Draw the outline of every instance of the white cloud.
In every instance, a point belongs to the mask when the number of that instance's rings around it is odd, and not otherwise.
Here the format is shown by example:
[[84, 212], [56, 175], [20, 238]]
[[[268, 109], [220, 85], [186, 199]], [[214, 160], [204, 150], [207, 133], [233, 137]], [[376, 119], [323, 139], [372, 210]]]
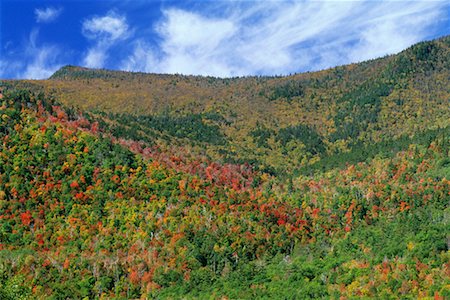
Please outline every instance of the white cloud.
[[23, 71], [24, 67], [24, 63], [25, 62], [16, 60], [0, 59], [0, 77], [1, 79], [5, 79], [16, 78], [21, 77], [21, 72]]
[[61, 13], [63, 9], [59, 8], [48, 7], [44, 9], [42, 8], [36, 8], [35, 10], [36, 22], [41, 23], [48, 23], [53, 21], [57, 19]]
[[45, 79], [51, 76], [55, 71], [61, 67], [61, 62], [62, 53], [59, 47], [55, 45], [39, 45], [38, 40], [39, 34], [39, 30], [35, 28], [31, 31], [22, 51], [21, 52], [20, 59], [6, 59], [0, 60], [0, 77], [26, 79]]
[[126, 39], [131, 35], [127, 21], [125, 17], [117, 14], [111, 11], [107, 15], [100, 17], [97, 16], [84, 21], [82, 27], [82, 32], [85, 37], [94, 41], [95, 43], [92, 47], [88, 49], [84, 58], [83, 63], [85, 67], [99, 68], [103, 67], [108, 57], [108, 50], [119, 41]]
[[56, 63], [55, 58], [59, 52], [58, 48], [54, 47], [46, 47], [36, 48], [30, 49], [32, 58], [31, 62], [27, 65], [25, 70], [20, 77], [28, 79], [45, 79], [49, 77], [57, 70], [62, 66]]
[[426, 34], [426, 30], [443, 12], [439, 9], [443, 4], [438, 2], [430, 3], [417, 1], [405, 6], [400, 2], [395, 2], [380, 8], [378, 14], [382, 14], [382, 17], [375, 17], [366, 21], [365, 26], [359, 35], [359, 42], [349, 52], [349, 59], [353, 61], [360, 61], [368, 59], [398, 52], [415, 43], [423, 39]]
[[141, 40], [135, 42], [133, 53], [122, 62], [120, 68], [127, 71], [132, 71], [137, 70], [149, 72], [156, 71], [158, 62], [157, 58], [154, 55], [154, 50], [148, 44]]
[[[311, 41], [317, 41], [325, 35], [334, 35], [334, 33], [327, 31], [333, 30], [346, 18], [348, 22], [352, 10], [355, 10], [359, 4], [355, 2], [325, 3], [323, 2], [312, 2], [310, 3], [296, 3], [279, 7], [272, 8], [269, 16], [259, 21], [252, 26], [244, 28], [246, 39], [238, 48], [240, 55], [245, 58], [248, 67], [254, 72], [270, 73], [283, 72], [289, 68], [292, 73], [295, 67], [305, 67], [311, 64], [309, 60], [316, 56], [306, 50], [302, 44]], [[295, 46], [300, 46], [303, 51], [296, 51]]]
[[29, 79], [45, 79], [51, 76], [62, 65], [57, 62], [61, 51], [56, 45], [38, 45], [39, 29], [33, 29], [30, 33], [28, 43], [25, 50], [25, 54], [23, 58], [23, 63], [22, 67], [19, 67], [18, 77]]
[[397, 52], [426, 37], [427, 29], [443, 15], [448, 14], [446, 1], [313, 1], [309, 2], [291, 1], [241, 2], [220, 2], [223, 7], [197, 12], [170, 8], [163, 11], [163, 18], [154, 28], [161, 40], [157, 47], [149, 47], [150, 43], [143, 39], [135, 43], [131, 55], [122, 62], [122, 66], [135, 71], [231, 76], [255, 74], [283, 74], [308, 70], [315, 70], [351, 62], [373, 58]]
[[166, 55], [164, 60], [160, 62], [165, 72], [173, 73], [177, 72], [182, 73], [197, 73], [207, 75], [209, 72], [218, 73], [226, 72], [227, 65], [219, 57], [228, 57], [225, 52], [228, 47], [225, 43], [229, 40], [235, 37], [238, 30], [232, 20], [207, 18], [191, 13], [178, 10], [171, 10], [164, 12], [165, 20], [158, 27], [158, 33], [165, 38], [160, 48]]
[[[158, 31], [161, 35], [166, 37], [166, 43], [163, 45], [167, 51], [173, 51], [173, 48], [184, 48], [183, 51], [192, 46], [193, 50], [203, 52], [213, 50], [219, 46], [224, 39], [232, 37], [236, 32], [236, 28], [232, 21], [228, 20], [220, 19], [205, 18], [196, 14], [191, 13], [180, 10], [170, 10], [164, 12], [165, 18], [163, 22], [158, 27]], [[204, 43], [207, 39], [208, 43]]]
[[128, 33], [128, 25], [125, 17], [117, 14], [113, 12], [109, 12], [106, 16], [100, 17], [94, 17], [91, 19], [85, 20], [82, 27], [84, 35], [89, 38], [94, 39], [98, 39], [109, 40], [113, 41], [125, 37]]
[[106, 50], [105, 48], [99, 47], [94, 47], [89, 49], [84, 59], [84, 64], [86, 67], [93, 68], [100, 68], [104, 66], [104, 63], [107, 57]]

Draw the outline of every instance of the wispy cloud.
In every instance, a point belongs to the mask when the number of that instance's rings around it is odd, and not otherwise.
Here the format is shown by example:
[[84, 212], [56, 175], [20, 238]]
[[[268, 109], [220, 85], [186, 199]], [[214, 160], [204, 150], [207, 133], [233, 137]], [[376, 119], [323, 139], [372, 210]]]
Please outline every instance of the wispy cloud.
[[31, 54], [33, 58], [27, 66], [21, 77], [29, 79], [45, 79], [49, 77], [57, 70], [61, 67], [61, 64], [58, 64], [55, 59], [55, 56], [58, 56], [59, 49], [54, 46], [44, 47], [39, 48], [31, 49]]
[[39, 23], [48, 23], [53, 21], [57, 19], [62, 12], [62, 8], [46, 7], [48, 8], [37, 8], [35, 9], [35, 13], [36, 21]]
[[104, 65], [105, 61], [107, 57], [106, 50], [107, 52], [107, 48], [102, 46], [98, 46], [91, 48], [87, 51], [86, 56], [85, 56], [83, 61], [83, 65], [90, 68], [102, 68]]
[[152, 48], [149, 44], [142, 40], [138, 40], [134, 42], [134, 48], [133, 53], [121, 62], [120, 69], [131, 71], [137, 71], [154, 72], [158, 71], [157, 66], [159, 62], [155, 54], [157, 52], [156, 49], [152, 49]]
[[82, 27], [84, 35], [89, 38], [94, 39], [105, 39], [114, 41], [120, 38], [122, 38], [128, 34], [128, 25], [125, 17], [117, 14], [112, 11], [106, 15], [102, 17], [97, 16], [90, 19], [85, 20]]
[[20, 77], [30, 79], [43, 79], [47, 78], [52, 75], [55, 71], [61, 67], [61, 64], [58, 63], [58, 58], [60, 54], [60, 51], [58, 47], [54, 45], [38, 45], [39, 29], [33, 29], [30, 34], [28, 44], [26, 48], [25, 53], [26, 62], [25, 69], [21, 72]]
[[131, 35], [127, 21], [125, 17], [110, 10], [106, 16], [96, 16], [84, 21], [82, 27], [82, 33], [87, 38], [94, 41], [94, 45], [87, 51], [83, 61], [83, 64], [88, 67], [97, 68], [103, 67], [108, 56], [108, 50], [117, 42], [125, 39]]
[[36, 28], [31, 31], [24, 47], [23, 53], [18, 61], [18, 59], [0, 60], [0, 77], [16, 78], [33, 79], [45, 79], [52, 75], [55, 71], [61, 67], [60, 59], [61, 57], [61, 50], [55, 45], [40, 45], [38, 42], [39, 30]]
[[448, 17], [449, 5], [442, 1], [313, 1], [309, 2], [287, 1], [267, 1], [259, 2], [220, 2], [220, 8], [198, 11], [190, 11], [173, 8], [164, 9], [162, 18], [154, 28], [161, 40], [156, 47], [144, 38], [137, 40], [131, 55], [122, 61], [122, 67], [129, 70], [155, 72], [230, 76], [254, 74], [281, 74], [325, 68], [341, 64], [373, 58], [397, 52], [426, 37], [427, 29], [442, 17]]
[[[274, 75], [316, 70], [343, 64], [360, 61], [398, 52], [415, 43], [436, 36], [436, 32], [444, 33], [450, 22], [450, 5], [448, 1], [430, 0], [397, 0], [375, 1], [371, 0], [339, 1], [328, 0], [318, 1], [277, 0], [261, 1], [233, 1], [220, 0], [197, 2], [188, 8], [177, 1], [161, 1], [161, 11], [155, 11], [159, 5], [150, 5], [144, 1], [130, 1], [126, 5], [113, 2], [120, 8], [88, 17], [78, 15], [81, 21], [80, 36], [49, 36], [49, 30], [39, 36], [39, 29], [32, 30], [28, 38], [19, 37], [22, 41], [12, 38], [18, 36], [12, 34], [1, 48], [0, 67], [0, 77], [17, 78], [46, 78], [64, 62], [97, 68], [108, 67], [136, 71], [209, 75], [225, 77], [247, 75]], [[34, 9], [37, 23], [52, 22], [61, 16], [62, 8], [46, 7]], [[60, 18], [61, 25], [68, 26], [72, 23]], [[147, 7], [151, 7], [151, 13], [146, 12]]]

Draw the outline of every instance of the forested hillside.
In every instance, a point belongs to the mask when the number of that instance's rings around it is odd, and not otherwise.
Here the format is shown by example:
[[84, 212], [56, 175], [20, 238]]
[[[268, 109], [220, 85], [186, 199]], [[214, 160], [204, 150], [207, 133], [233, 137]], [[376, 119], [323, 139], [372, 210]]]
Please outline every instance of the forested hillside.
[[389, 143], [393, 140], [448, 126], [449, 116], [450, 36], [433, 41], [420, 43], [398, 54], [370, 61], [312, 73], [301, 74], [285, 77], [266, 77], [220, 78], [193, 76], [147, 74], [85, 69], [78, 67], [65, 67], [55, 73], [49, 80], [23, 82], [52, 95], [66, 105], [106, 113], [105, 118], [114, 119], [110, 129], [134, 139], [150, 139], [163, 135], [156, 144], [174, 143], [173, 139], [182, 145], [194, 145], [191, 150], [196, 153], [206, 152], [212, 159], [224, 162], [250, 162], [263, 171], [279, 174], [298, 170], [330, 155], [347, 152], [377, 143]]
[[44, 81], [1, 81], [0, 116], [0, 299], [65, 299], [72, 298], [133, 299], [137, 298], [178, 299], [247, 299], [251, 298], [284, 299], [424, 298], [445, 299], [450, 297], [450, 120], [450, 37], [418, 44], [394, 56], [318, 72], [282, 77], [217, 78], [131, 73], [66, 66]]

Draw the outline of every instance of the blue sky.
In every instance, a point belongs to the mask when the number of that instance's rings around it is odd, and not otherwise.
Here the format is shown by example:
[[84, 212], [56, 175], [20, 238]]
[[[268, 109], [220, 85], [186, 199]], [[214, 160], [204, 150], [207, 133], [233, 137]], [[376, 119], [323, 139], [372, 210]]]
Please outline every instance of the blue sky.
[[55, 1], [0, 0], [0, 78], [15, 78], [38, 79], [47, 78], [60, 67], [69, 64], [89, 67], [160, 73], [196, 74], [224, 77], [250, 75], [279, 75], [316, 70], [378, 57], [398, 52], [417, 42], [450, 34], [450, 1], [281, 1], [188, 1], [100, 0], [96, 1], [80, 0]]

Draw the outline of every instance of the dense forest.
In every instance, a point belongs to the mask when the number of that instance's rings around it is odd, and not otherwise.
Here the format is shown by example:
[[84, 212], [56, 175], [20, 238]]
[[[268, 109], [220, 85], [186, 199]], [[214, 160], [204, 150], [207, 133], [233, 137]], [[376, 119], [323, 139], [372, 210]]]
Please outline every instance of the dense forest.
[[450, 298], [450, 36], [433, 41], [420, 43], [396, 55], [327, 70], [284, 77], [264, 77], [222, 78], [134, 73], [65, 66], [47, 80], [0, 81], [0, 299], [245, 299], [252, 298], [275, 299], [343, 299], [366, 298], [385, 299]]

